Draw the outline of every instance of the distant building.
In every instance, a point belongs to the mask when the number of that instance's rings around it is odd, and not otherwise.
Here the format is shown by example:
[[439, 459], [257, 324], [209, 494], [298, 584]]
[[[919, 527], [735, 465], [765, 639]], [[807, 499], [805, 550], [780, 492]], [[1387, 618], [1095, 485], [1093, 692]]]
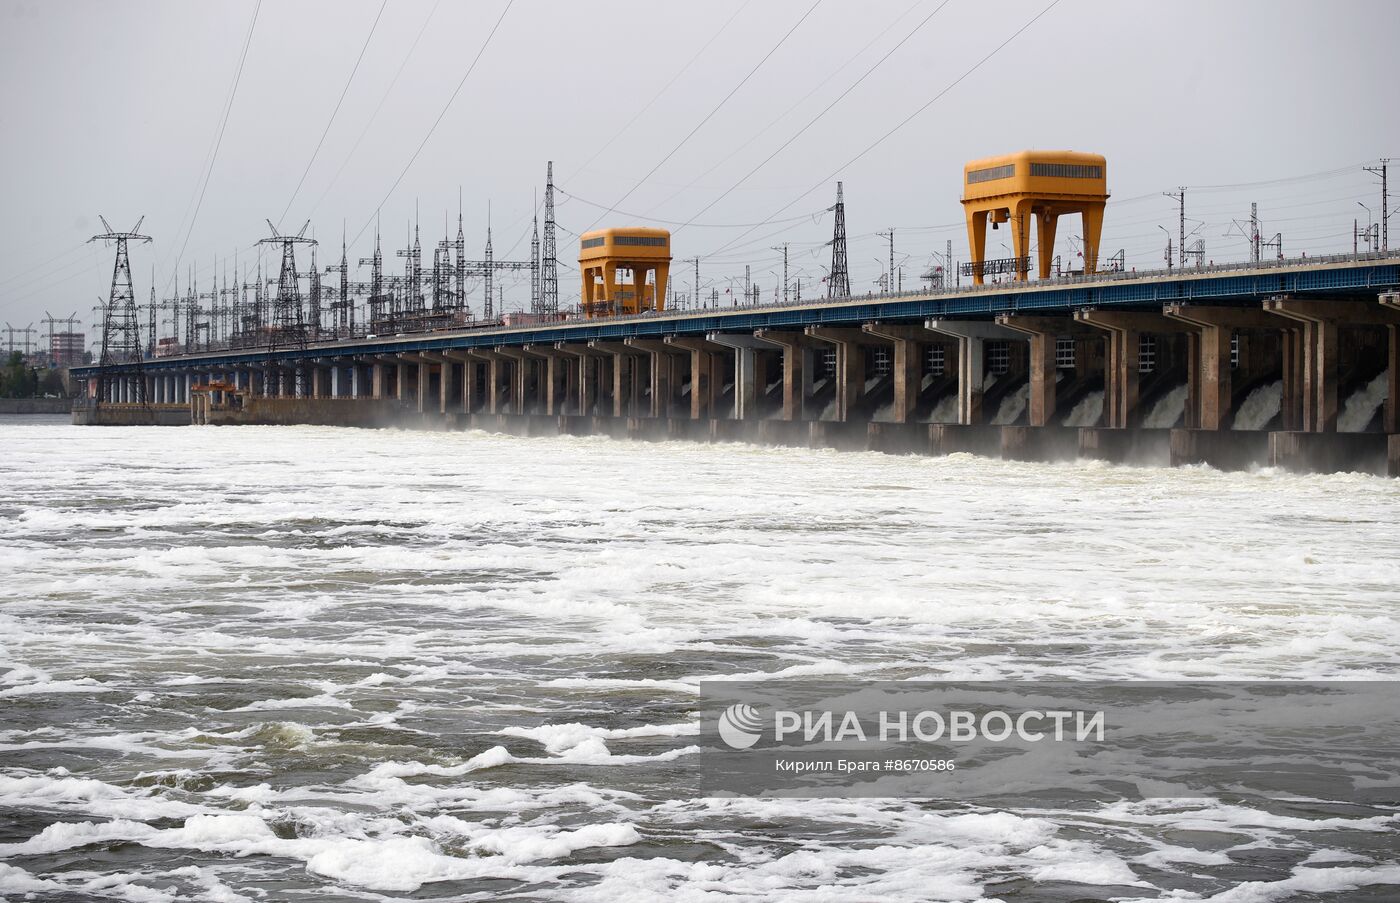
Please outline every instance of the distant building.
[[84, 332], [53, 332], [50, 339], [49, 358], [50, 366], [57, 368], [65, 368], [83, 365], [86, 361], [86, 342]]
[[507, 327], [515, 327], [536, 325], [545, 321], [545, 317], [543, 315], [531, 312], [519, 311], [511, 311], [503, 314], [502, 319], [502, 324]]

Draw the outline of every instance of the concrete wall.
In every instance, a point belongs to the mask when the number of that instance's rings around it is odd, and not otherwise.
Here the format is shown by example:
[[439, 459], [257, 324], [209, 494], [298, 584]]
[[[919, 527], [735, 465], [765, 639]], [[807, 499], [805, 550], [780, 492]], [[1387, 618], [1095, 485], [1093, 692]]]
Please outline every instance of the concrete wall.
[[103, 405], [99, 407], [89, 406], [72, 408], [72, 422], [77, 425], [138, 426], [177, 426], [190, 424], [190, 410], [188, 405]]
[[233, 424], [290, 425], [296, 424], [362, 427], [381, 427], [399, 425], [403, 422], [402, 409], [396, 400], [388, 399], [314, 398], [285, 398], [251, 397], [243, 409], [214, 409], [209, 414], [209, 423], [215, 425], [229, 425]]
[[0, 414], [68, 414], [72, 409], [74, 400], [67, 398], [0, 398]]

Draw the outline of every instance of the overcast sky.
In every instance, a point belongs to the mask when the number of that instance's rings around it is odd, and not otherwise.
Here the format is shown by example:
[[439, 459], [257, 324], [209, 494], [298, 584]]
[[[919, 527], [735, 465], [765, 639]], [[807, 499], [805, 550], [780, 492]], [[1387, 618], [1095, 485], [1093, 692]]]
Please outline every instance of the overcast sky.
[[[853, 289], [872, 289], [889, 251], [877, 233], [894, 226], [896, 259], [908, 288], [951, 238], [956, 259], [966, 259], [959, 176], [965, 160], [1025, 148], [1068, 148], [1105, 154], [1113, 200], [1106, 217], [1103, 254], [1125, 249], [1129, 267], [1158, 267], [1176, 206], [1159, 192], [1187, 185], [1187, 212], [1212, 261], [1244, 258], [1248, 246], [1230, 224], [1258, 200], [1266, 235], [1282, 232], [1287, 254], [1351, 250], [1353, 218], [1379, 207], [1379, 185], [1360, 165], [1400, 153], [1395, 37], [1400, 34], [1400, 2], [1103, 2], [882, 0], [711, 0], [688, 3], [386, 0], [294, 1], [246, 0], [195, 3], [3, 0], [0, 45], [5, 139], [0, 150], [5, 215], [0, 224], [0, 320], [19, 326], [77, 310], [86, 321], [110, 282], [111, 249], [82, 242], [99, 230], [98, 213], [123, 230], [143, 216], [153, 244], [132, 251], [137, 297], [169, 294], [177, 263], [182, 291], [191, 267], [205, 290], [213, 273], [255, 264], [268, 217], [293, 232], [310, 218], [323, 265], [339, 257], [342, 228], [350, 237], [352, 263], [371, 252], [377, 208], [390, 264], [418, 212], [425, 246], [454, 231], [460, 191], [470, 254], [484, 245], [489, 202], [497, 257], [525, 258], [547, 159], [556, 161], [561, 300], [577, 299], [575, 234], [597, 224], [672, 224], [676, 258], [700, 257], [702, 290], [742, 285], [745, 264], [770, 298], [781, 272], [780, 242], [791, 242], [791, 272], [809, 294], [820, 291], [837, 177], [845, 181]], [[221, 141], [216, 142], [250, 22], [253, 34]], [[507, 308], [528, 304], [527, 281], [507, 280]], [[1078, 222], [1063, 222], [1056, 251], [1071, 257]], [[448, 100], [480, 50], [480, 60], [449, 107]], [[445, 114], [410, 167], [405, 168], [446, 106]], [[688, 264], [672, 277], [689, 292]], [[332, 120], [362, 47], [365, 54]]]

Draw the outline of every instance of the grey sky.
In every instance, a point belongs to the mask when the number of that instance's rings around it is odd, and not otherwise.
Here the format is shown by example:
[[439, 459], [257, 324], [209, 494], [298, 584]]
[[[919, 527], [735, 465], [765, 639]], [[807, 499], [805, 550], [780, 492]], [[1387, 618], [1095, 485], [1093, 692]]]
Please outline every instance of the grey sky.
[[[1129, 266], [1156, 267], [1176, 211], [1160, 192], [1183, 184], [1211, 259], [1241, 259], [1246, 243], [1224, 232], [1258, 200], [1267, 235], [1282, 230], [1288, 253], [1350, 250], [1352, 218], [1379, 206], [1379, 188], [1358, 166], [1384, 155], [1400, 157], [1394, 54], [1400, 5], [1391, 2], [1103, 3], [1063, 0], [989, 62], [845, 171], [853, 289], [870, 290], [888, 250], [875, 233], [893, 225], [906, 288], [950, 238], [955, 258], [966, 259], [959, 178], [965, 160], [1027, 147], [1076, 149], [1106, 154], [1114, 200], [1105, 222], [1104, 254], [1125, 248]], [[516, 0], [454, 105], [380, 213], [386, 256], [402, 245], [417, 204], [426, 247], [441, 237], [445, 214], [455, 221], [460, 186], [469, 250], [481, 249], [490, 201], [497, 257], [527, 255], [529, 221], [548, 159], [555, 161], [562, 229], [635, 222], [637, 215], [688, 222], [806, 124], [938, 6], [939, 0], [825, 1], [700, 130], [643, 184], [636, 186], [811, 7], [811, 0], [714, 0], [702, 3], [550, 3]], [[142, 215], [155, 243], [132, 253], [138, 300], [148, 297], [153, 262], [165, 296], [255, 2], [5, 2], [0, 5], [3, 219], [0, 223], [0, 319], [18, 326], [78, 309], [86, 321], [109, 286], [111, 251], [82, 241], [98, 230], [97, 213], [124, 229]], [[835, 170], [941, 91], [1046, 6], [1049, 0], [952, 1], [797, 141], [674, 237], [675, 257], [701, 256], [703, 289], [742, 280], [745, 263], [771, 298], [782, 258], [768, 246], [792, 241], [792, 269], [813, 295], [829, 258], [830, 215], [812, 216], [833, 202]], [[257, 261], [252, 246], [286, 207], [380, 7], [380, 0], [263, 2], [222, 145], [178, 271], [195, 268], [203, 291], [214, 269]], [[443, 106], [505, 4], [390, 0], [328, 137], [283, 225], [293, 231], [310, 216], [323, 265], [338, 257], [342, 223], [355, 238], [351, 259], [371, 253], [374, 212]], [[714, 43], [628, 130], [617, 133], [733, 17]], [[402, 73], [357, 151], [346, 158], [406, 58]], [[507, 280], [507, 308], [525, 306], [528, 286]], [[576, 298], [575, 270], [560, 268], [561, 298]], [[1062, 225], [1057, 249], [1069, 257], [1077, 220]], [[558, 256], [571, 265], [578, 249], [563, 231]], [[758, 223], [791, 204], [772, 224], [753, 230], [709, 225]], [[1197, 189], [1315, 175], [1331, 175], [1238, 188]], [[683, 292], [692, 282], [688, 265], [674, 276]], [[632, 191], [613, 215], [588, 204], [612, 204]]]

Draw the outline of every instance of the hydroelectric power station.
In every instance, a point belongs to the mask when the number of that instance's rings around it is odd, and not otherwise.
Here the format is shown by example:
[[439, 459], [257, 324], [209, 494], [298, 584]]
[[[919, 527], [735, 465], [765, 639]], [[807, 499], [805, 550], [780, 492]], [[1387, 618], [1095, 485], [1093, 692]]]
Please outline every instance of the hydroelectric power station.
[[[386, 277], [377, 239], [369, 283], [351, 282], [347, 255], [325, 270], [339, 281], [297, 272], [296, 245], [310, 239], [276, 233], [263, 241], [283, 249], [277, 287], [222, 307], [223, 329], [196, 305], [188, 310], [186, 347], [161, 349], [151, 325], [146, 341], [131, 284], [127, 242], [148, 240], [136, 229], [95, 236], [118, 245], [100, 363], [74, 371], [82, 390], [72, 416], [83, 424], [324, 424], [492, 430], [517, 434], [604, 434], [619, 438], [733, 441], [930, 454], [969, 452], [1035, 461], [1077, 456], [1144, 463], [1205, 463], [1231, 468], [1267, 463], [1305, 471], [1356, 470], [1400, 474], [1400, 254], [1385, 249], [1321, 257], [1262, 257], [1256, 231], [1249, 262], [1185, 266], [1184, 234], [1179, 265], [1153, 271], [1128, 271], [1119, 259], [1103, 267], [1099, 244], [1108, 192], [1105, 158], [1083, 153], [1027, 151], [968, 163], [963, 176], [971, 260], [960, 267], [970, 285], [948, 279], [918, 290], [851, 296], [845, 266], [844, 210], [839, 191], [827, 297], [760, 303], [751, 293], [733, 307], [666, 307], [672, 236], [663, 229], [612, 227], [581, 236], [579, 303], [559, 304], [551, 176], [546, 185], [544, 244], [534, 239], [530, 261], [494, 260], [488, 236], [484, 260], [467, 260], [462, 234], [440, 242], [428, 271], [416, 235], [403, 277]], [[492, 312], [491, 277], [504, 268], [531, 271], [532, 310], [515, 316]], [[1083, 268], [1052, 273], [1057, 218], [1076, 213], [1083, 217]], [[987, 260], [987, 227], [1011, 226], [1013, 257]], [[481, 317], [473, 316], [465, 297], [468, 275], [485, 280]], [[1031, 238], [1037, 238], [1037, 279], [1031, 279]]]

